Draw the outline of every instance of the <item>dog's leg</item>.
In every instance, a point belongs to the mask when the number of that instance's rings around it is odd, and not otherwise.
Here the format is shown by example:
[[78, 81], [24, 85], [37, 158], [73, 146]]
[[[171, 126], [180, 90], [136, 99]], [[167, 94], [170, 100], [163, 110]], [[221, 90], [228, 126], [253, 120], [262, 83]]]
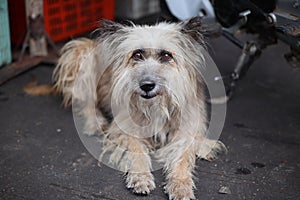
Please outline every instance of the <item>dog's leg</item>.
[[169, 199], [178, 200], [184, 200], [195, 199], [193, 190], [195, 186], [192, 177], [192, 175], [195, 164], [196, 157], [192, 146], [185, 148], [183, 152], [179, 151], [173, 151], [174, 155], [168, 155], [171, 157], [175, 158], [175, 160], [167, 159], [165, 166], [167, 183], [165, 187], [165, 192], [169, 194]]
[[100, 110], [96, 107], [97, 97], [95, 91], [96, 76], [92, 73], [80, 76], [79, 77], [72, 91], [72, 98], [73, 100], [72, 105], [74, 113], [78, 115], [84, 122], [83, 133], [91, 136], [98, 133], [102, 134], [108, 124], [108, 122]]
[[83, 133], [89, 136], [96, 135], [94, 134], [101, 133], [99, 134], [103, 133], [108, 125], [108, 123], [107, 121], [100, 111], [96, 109], [94, 104], [92, 103], [86, 106], [78, 113], [84, 117], [84, 126]]
[[211, 140], [199, 135], [192, 140], [183, 142], [178, 141], [173, 143], [166, 147], [166, 149], [162, 149], [160, 157], [165, 157], [165, 167], [167, 183], [165, 187], [165, 191], [169, 194], [169, 198], [175, 200], [182, 200], [195, 199], [194, 193], [193, 191], [195, 187], [193, 180], [193, 172], [195, 165], [195, 161], [197, 157], [199, 157], [210, 161], [216, 158], [216, 157], [219, 152], [226, 151], [226, 148], [222, 142], [214, 140]]
[[[114, 145], [114, 149], [110, 157], [110, 161], [118, 166], [119, 169], [127, 173], [126, 178], [126, 184], [127, 188], [132, 189], [134, 193], [147, 194], [155, 188], [154, 178], [151, 172], [151, 159], [149, 155], [149, 152], [146, 142], [132, 136], [124, 134], [110, 134], [108, 139], [110, 143]], [[111, 147], [108, 148], [112, 149]]]

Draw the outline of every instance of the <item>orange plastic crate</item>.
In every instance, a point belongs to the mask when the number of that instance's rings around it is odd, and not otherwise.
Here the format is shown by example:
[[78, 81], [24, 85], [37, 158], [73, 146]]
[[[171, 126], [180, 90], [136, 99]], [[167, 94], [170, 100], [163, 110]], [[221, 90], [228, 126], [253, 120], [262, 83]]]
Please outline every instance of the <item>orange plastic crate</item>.
[[98, 21], [103, 18], [113, 20], [114, 18], [114, 1], [110, 0], [76, 0], [78, 1], [70, 0], [44, 0], [44, 7], [45, 29], [52, 39], [55, 42], [67, 39], [71, 37], [85, 33], [93, 30], [98, 27]]
[[[97, 22], [101, 19], [105, 19], [114, 20], [114, 0], [47, 0], [43, 0], [44, 12], [44, 19], [45, 29], [53, 41], [57, 42], [71, 38], [91, 31], [98, 27], [98, 23]], [[25, 0], [8, 0], [9, 5], [11, 33], [11, 42], [15, 45], [19, 45], [23, 42], [26, 31], [25, 4]]]

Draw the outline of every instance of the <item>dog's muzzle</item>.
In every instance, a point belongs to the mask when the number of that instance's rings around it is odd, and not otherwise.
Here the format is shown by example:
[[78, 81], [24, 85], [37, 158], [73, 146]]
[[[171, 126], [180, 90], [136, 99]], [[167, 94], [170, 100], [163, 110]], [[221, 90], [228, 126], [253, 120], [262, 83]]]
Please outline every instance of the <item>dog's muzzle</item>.
[[141, 90], [142, 91], [141, 96], [142, 97], [146, 99], [150, 99], [156, 96], [157, 95], [157, 91], [155, 82], [153, 81], [147, 80], [145, 80], [140, 82], [139, 86]]

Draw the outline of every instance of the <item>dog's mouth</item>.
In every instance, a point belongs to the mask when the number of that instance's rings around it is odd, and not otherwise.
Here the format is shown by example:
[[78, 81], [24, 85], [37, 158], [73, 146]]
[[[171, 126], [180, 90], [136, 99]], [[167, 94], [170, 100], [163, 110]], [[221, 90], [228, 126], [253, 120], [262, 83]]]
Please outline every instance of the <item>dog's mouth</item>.
[[157, 94], [151, 94], [147, 93], [145, 94], [141, 94], [140, 96], [145, 99], [149, 99], [153, 98], [157, 96]]

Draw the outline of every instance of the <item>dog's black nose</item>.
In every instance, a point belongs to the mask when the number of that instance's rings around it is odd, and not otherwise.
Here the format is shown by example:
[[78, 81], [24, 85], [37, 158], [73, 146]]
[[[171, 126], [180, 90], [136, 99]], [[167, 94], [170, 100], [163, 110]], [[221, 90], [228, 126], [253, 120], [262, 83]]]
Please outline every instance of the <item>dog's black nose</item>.
[[140, 87], [143, 91], [148, 92], [152, 91], [155, 87], [155, 83], [151, 81], [144, 81], [140, 83]]

